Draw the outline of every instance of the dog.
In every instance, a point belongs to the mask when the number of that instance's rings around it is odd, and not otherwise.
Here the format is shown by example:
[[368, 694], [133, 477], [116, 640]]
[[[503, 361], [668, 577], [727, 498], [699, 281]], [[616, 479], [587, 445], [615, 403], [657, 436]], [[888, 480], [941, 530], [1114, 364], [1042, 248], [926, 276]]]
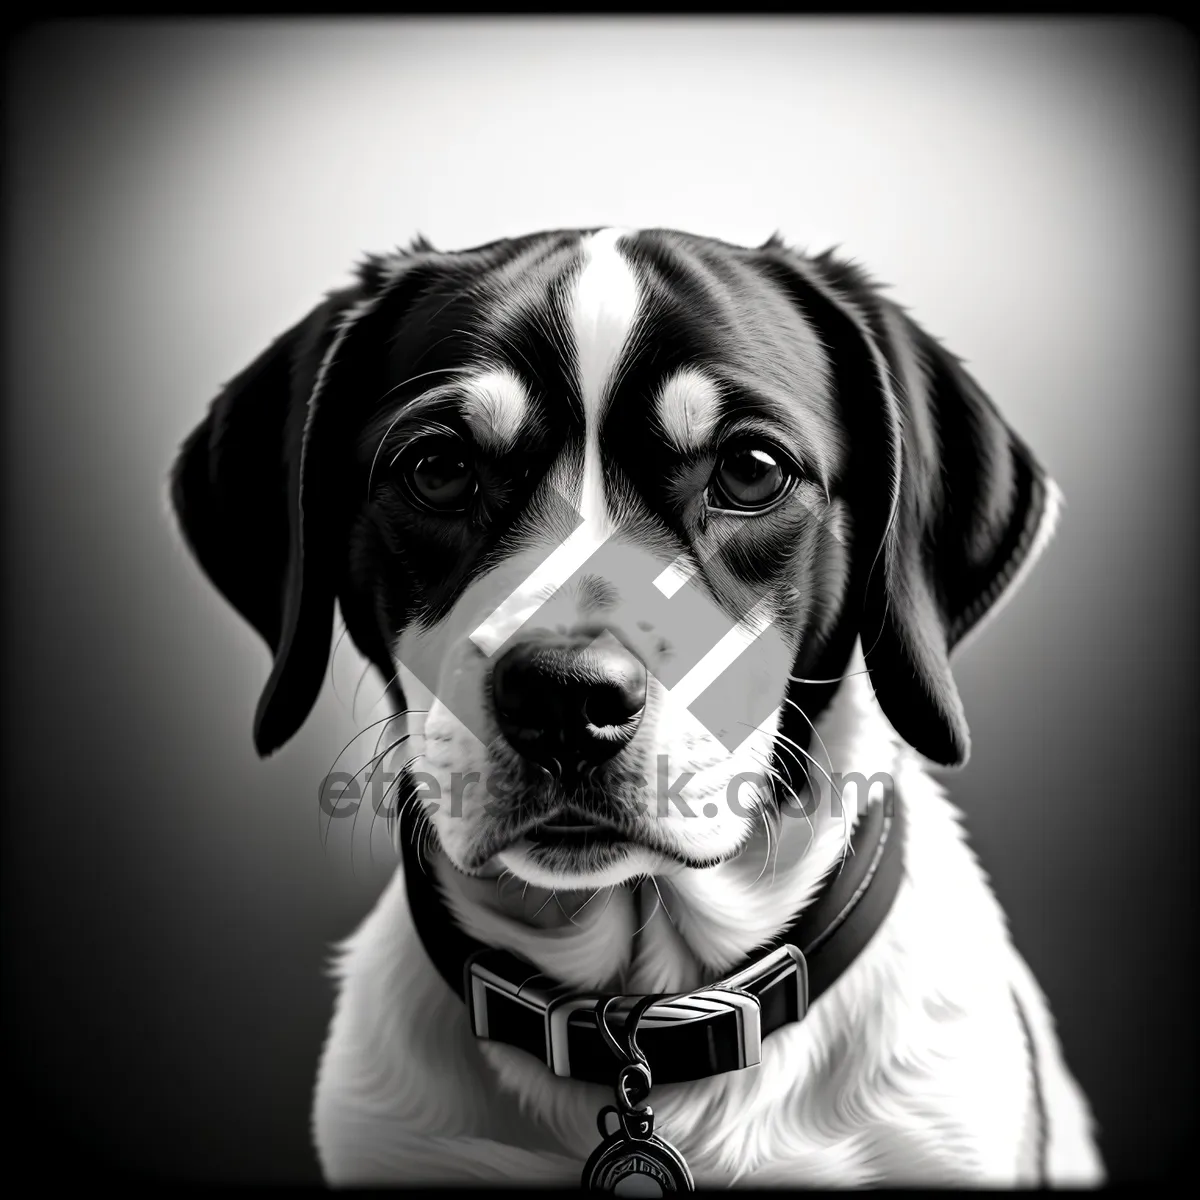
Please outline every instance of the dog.
[[669, 230], [554, 230], [448, 253], [423, 240], [374, 256], [222, 390], [172, 468], [172, 503], [186, 542], [210, 581], [267, 642], [274, 659], [253, 723], [258, 753], [270, 755], [300, 728], [324, 684], [335, 616], [388, 687], [404, 760], [393, 825], [402, 864], [363, 925], [337, 951], [338, 999], [315, 1083], [312, 1137], [329, 1184], [580, 1185], [632, 1195], [724, 1186], [1099, 1185], [1105, 1178], [1087, 1102], [1064, 1061], [1049, 1010], [932, 769], [966, 762], [970, 733], [948, 658], [1009, 599], [1050, 538], [1061, 502], [1057, 487], [969, 373], [854, 263], [771, 240], [752, 248]]

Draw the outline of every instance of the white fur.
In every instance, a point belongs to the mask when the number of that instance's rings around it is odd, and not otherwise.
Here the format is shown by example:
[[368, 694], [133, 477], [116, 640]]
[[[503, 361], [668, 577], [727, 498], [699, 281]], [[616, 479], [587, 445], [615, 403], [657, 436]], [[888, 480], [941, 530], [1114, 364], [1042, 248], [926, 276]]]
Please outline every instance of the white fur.
[[570, 313], [581, 398], [589, 430], [596, 430], [623, 351], [635, 326], [641, 306], [640, 286], [631, 266], [619, 249], [619, 242], [630, 230], [609, 228], [589, 236], [583, 240], [581, 267], [574, 281], [570, 303]]
[[465, 381], [463, 388], [463, 416], [476, 440], [486, 448], [499, 452], [510, 450], [515, 444], [529, 414], [529, 402], [524, 385], [514, 372], [507, 368], [489, 370]]
[[[892, 773], [907, 811], [905, 878], [891, 912], [866, 950], [802, 1021], [767, 1038], [760, 1066], [696, 1082], [657, 1087], [652, 1097], [659, 1129], [686, 1157], [700, 1186], [931, 1184], [1007, 1186], [1032, 1182], [1032, 1087], [1030, 1061], [1009, 989], [1017, 988], [1033, 1027], [1048, 1115], [1048, 1161], [1053, 1184], [1095, 1184], [1102, 1178], [1086, 1103], [1063, 1063], [1045, 1002], [1008, 938], [1003, 916], [961, 832], [958, 815], [914, 755], [896, 742], [862, 675], [851, 675], [818, 725], [827, 770]], [[509, 1047], [474, 1040], [464, 1007], [435, 972], [415, 935], [399, 869], [374, 910], [340, 952], [336, 969], [341, 988], [315, 1091], [314, 1132], [322, 1166], [330, 1183], [577, 1184], [583, 1161], [596, 1143], [595, 1114], [611, 1097], [605, 1088], [557, 1078], [534, 1059]], [[723, 969], [785, 923], [844, 854], [843, 823], [826, 795], [811, 822], [789, 816], [772, 855], [757, 841], [739, 858], [708, 870], [678, 869], [656, 881], [661, 900], [643, 885], [614, 887], [607, 898], [528, 897], [529, 911], [542, 904], [539, 920], [507, 917], [498, 902], [503, 883], [463, 876], [438, 859], [438, 876], [458, 917], [476, 936], [523, 953], [548, 973], [586, 989], [618, 976], [629, 991], [687, 989]], [[634, 929], [644, 923], [640, 952], [630, 960]]]
[[639, 284], [628, 261], [621, 254], [617, 244], [627, 230], [607, 228], [583, 240], [583, 263], [573, 285], [570, 308], [579, 390], [585, 418], [584, 472], [579, 505], [584, 524], [599, 545], [609, 533], [608, 507], [604, 493], [599, 446], [599, 431], [615, 375], [638, 317], [641, 304]]
[[702, 446], [712, 434], [718, 420], [720, 394], [717, 385], [702, 372], [694, 368], [687, 368], [678, 372], [664, 383], [657, 398], [657, 408], [659, 421], [668, 440], [680, 451], [687, 452]]

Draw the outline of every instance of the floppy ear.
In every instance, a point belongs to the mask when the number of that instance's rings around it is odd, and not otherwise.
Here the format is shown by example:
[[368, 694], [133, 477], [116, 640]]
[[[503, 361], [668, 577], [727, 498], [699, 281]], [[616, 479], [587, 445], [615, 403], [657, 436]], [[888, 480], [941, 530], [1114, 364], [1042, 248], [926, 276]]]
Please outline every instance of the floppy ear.
[[[1059, 493], [1023, 440], [1010, 427], [960, 362], [852, 267], [826, 256], [789, 263], [798, 284], [791, 289], [821, 330], [835, 360], [844, 411], [848, 411], [851, 436], [876, 445], [858, 464], [876, 473], [875, 515], [856, 560], [870, 559], [868, 575], [861, 581], [863, 651], [877, 699], [896, 732], [924, 756], [944, 766], [965, 764], [970, 748], [968, 726], [948, 659], [955, 646], [1013, 592], [1052, 534], [1060, 503]], [[866, 371], [853, 376], [837, 358], [858, 355]], [[866, 428], [873, 423], [884, 432], [882, 442]], [[777, 261], [783, 250], [768, 244]]]
[[186, 541], [212, 583], [266, 641], [274, 655], [273, 668], [255, 713], [254, 736], [258, 752], [265, 756], [286, 742], [304, 721], [320, 693], [330, 649], [336, 581], [332, 571], [317, 569], [327, 552], [317, 527], [321, 514], [301, 512], [306, 489], [305, 436], [322, 365], [340, 331], [339, 322], [358, 298], [358, 288], [332, 294], [223, 389], [206, 417], [184, 442], [171, 474], [171, 500]]
[[359, 263], [356, 285], [333, 293], [224, 388], [197, 429], [185, 440], [172, 472], [171, 500], [187, 542], [212, 583], [263, 637], [274, 654], [273, 667], [255, 713], [254, 740], [261, 756], [273, 752], [293, 736], [317, 702], [329, 657], [336, 600], [354, 644], [381, 674], [398, 709], [405, 706], [386, 642], [369, 564], [371, 528], [364, 515], [365, 496], [352, 482], [355, 442], [365, 420], [390, 393], [385, 384], [388, 343], [396, 341], [397, 324], [408, 310], [442, 283], [452, 288], [467, 285], [480, 265], [511, 252], [512, 242], [502, 242], [477, 253], [446, 256], [419, 235], [410, 246]]
[[968, 726], [949, 663], [950, 652], [1011, 594], [1045, 547], [1057, 521], [1061, 495], [1030, 450], [956, 358], [896, 306], [878, 297], [860, 297], [896, 379], [901, 438], [900, 486], [895, 521], [886, 545], [886, 567], [869, 584], [864, 615], [864, 647], [877, 698], [898, 734], [933, 761], [952, 767], [966, 763], [970, 749]]

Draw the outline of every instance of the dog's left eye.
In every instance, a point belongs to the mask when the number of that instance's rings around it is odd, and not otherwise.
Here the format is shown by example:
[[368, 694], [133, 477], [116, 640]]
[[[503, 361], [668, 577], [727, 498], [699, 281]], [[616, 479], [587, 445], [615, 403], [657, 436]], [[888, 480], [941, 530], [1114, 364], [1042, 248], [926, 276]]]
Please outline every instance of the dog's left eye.
[[777, 448], [761, 440], [740, 442], [722, 450], [709, 486], [708, 501], [710, 508], [747, 512], [762, 511], [772, 506], [790, 491], [797, 479], [796, 470], [787, 456]]
[[475, 469], [469, 453], [464, 445], [456, 439], [438, 438], [425, 440], [410, 449], [403, 459], [402, 475], [414, 500], [424, 507], [441, 512], [463, 512], [477, 490]]

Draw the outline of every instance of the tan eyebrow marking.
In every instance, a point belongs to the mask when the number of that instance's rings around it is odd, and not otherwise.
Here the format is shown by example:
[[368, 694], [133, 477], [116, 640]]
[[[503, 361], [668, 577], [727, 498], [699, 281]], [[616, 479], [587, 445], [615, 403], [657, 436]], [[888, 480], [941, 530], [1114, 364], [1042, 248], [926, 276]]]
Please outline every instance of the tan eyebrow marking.
[[720, 414], [720, 386], [697, 368], [683, 368], [664, 383], [658, 392], [657, 407], [659, 421], [669, 441], [680, 451], [693, 450], [703, 445], [716, 427]]
[[465, 381], [463, 387], [463, 417], [476, 440], [484, 447], [496, 451], [508, 450], [513, 447], [529, 416], [530, 403], [524, 384], [512, 371], [505, 368], [492, 368]]

